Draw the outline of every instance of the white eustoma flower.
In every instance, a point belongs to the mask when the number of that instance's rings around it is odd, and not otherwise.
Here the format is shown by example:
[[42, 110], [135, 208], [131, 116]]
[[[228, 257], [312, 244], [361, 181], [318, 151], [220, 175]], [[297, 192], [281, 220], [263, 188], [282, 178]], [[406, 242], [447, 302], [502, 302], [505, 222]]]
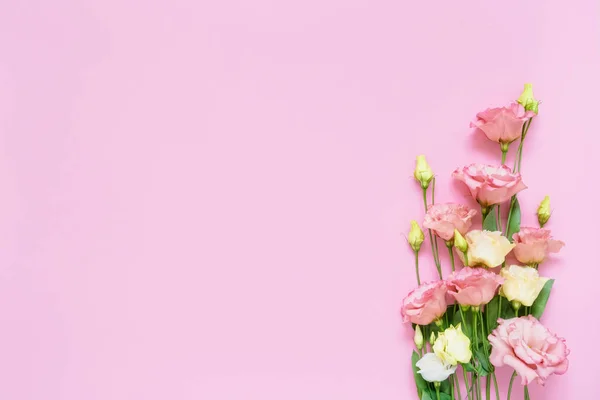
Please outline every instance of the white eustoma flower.
[[447, 364], [443, 361], [434, 353], [426, 353], [416, 364], [419, 373], [427, 382], [441, 382], [445, 380], [456, 371], [457, 367], [456, 365]]

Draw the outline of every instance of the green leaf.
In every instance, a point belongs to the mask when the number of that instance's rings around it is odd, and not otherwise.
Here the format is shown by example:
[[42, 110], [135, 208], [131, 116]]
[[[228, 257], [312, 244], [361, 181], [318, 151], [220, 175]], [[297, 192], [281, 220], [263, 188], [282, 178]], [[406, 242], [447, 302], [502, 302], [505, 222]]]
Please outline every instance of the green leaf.
[[447, 380], [441, 382], [440, 385], [440, 392], [450, 394], [451, 392], [451, 388], [450, 384], [449, 379], [445, 379]]
[[535, 318], [540, 319], [544, 311], [552, 289], [554, 281], [554, 279], [549, 279], [545, 284], [543, 288], [531, 307], [531, 313]]
[[[463, 312], [460, 310], [460, 306], [458, 306], [457, 311], [454, 315], [453, 320], [453, 325], [456, 326], [459, 324], [461, 325], [461, 329], [463, 333], [469, 337], [471, 337], [471, 327], [470, 323], [471, 319], [469, 317], [470, 313], [468, 312]], [[465, 322], [463, 324], [463, 319], [460, 314], [464, 314], [464, 320]]]
[[483, 230], [492, 231], [497, 231], [498, 229], [495, 207], [491, 207], [488, 214], [482, 224]]
[[513, 202], [511, 202], [511, 209], [509, 212], [510, 217], [510, 221], [507, 221], [507, 237], [511, 243], [513, 242], [512, 235], [520, 231], [521, 219], [521, 212], [519, 203], [516, 195]]
[[485, 307], [485, 313], [487, 326], [490, 332], [496, 328], [498, 324], [497, 325], [497, 321], [499, 314], [499, 308], [500, 304], [499, 300], [500, 296], [496, 295]]
[[452, 400], [452, 398], [449, 394], [445, 393], [440, 393], [440, 400]]
[[474, 353], [476, 358], [479, 362], [479, 365], [482, 370], [486, 372], [486, 374], [480, 376], [485, 376], [489, 374], [493, 369], [493, 368], [489, 360], [489, 358], [485, 351], [478, 350]]
[[[434, 400], [434, 398], [430, 392], [428, 391], [424, 391], [421, 397], [421, 400]], [[434, 394], [433, 394], [434, 397], [436, 395]]]
[[417, 368], [416, 364], [419, 360], [421, 358], [419, 354], [415, 351], [413, 349], [412, 358], [411, 356], [412, 366], [413, 372], [416, 385], [419, 396], [420, 396], [423, 391], [428, 389], [428, 384], [418, 372], [418, 368]]

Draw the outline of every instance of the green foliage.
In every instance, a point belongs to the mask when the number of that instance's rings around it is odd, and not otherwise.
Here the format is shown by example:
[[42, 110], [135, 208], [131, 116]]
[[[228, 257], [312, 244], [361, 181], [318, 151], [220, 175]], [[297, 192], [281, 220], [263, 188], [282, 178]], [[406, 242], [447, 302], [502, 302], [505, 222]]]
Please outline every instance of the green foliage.
[[418, 368], [417, 368], [416, 364], [421, 357], [417, 352], [413, 350], [412, 357], [411, 357], [413, 373], [418, 393], [419, 397], [421, 397], [421, 394], [426, 390], [428, 390], [428, 384], [418, 372]]
[[513, 242], [512, 235], [520, 231], [521, 219], [521, 214], [520, 205], [516, 195], [511, 203], [511, 208], [509, 211], [510, 220], [506, 222], [508, 223], [507, 230], [507, 237], [511, 243]]
[[498, 230], [498, 226], [495, 207], [490, 207], [489, 211], [487, 215], [482, 224], [483, 230], [492, 231], [496, 231]]
[[530, 312], [535, 318], [540, 319], [544, 311], [552, 289], [554, 281], [554, 279], [549, 279], [545, 284], [542, 290], [534, 302], [531, 307], [531, 311]]

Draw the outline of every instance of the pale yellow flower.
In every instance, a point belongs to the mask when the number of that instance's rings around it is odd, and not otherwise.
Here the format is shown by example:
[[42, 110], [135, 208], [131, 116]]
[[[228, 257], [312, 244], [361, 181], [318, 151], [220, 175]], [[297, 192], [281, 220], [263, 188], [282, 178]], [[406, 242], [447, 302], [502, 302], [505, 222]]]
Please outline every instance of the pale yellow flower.
[[500, 274], [505, 280], [501, 288], [501, 292], [510, 302], [517, 302], [524, 306], [531, 306], [538, 296], [548, 279], [544, 277], [540, 277], [538, 272], [535, 268], [512, 265], [501, 270]]
[[462, 332], [460, 324], [455, 327], [451, 326], [442, 332], [439, 333], [433, 347], [434, 353], [444, 362], [451, 365], [457, 365], [457, 363], [468, 363], [472, 356], [470, 339]]
[[[502, 233], [497, 231], [489, 231], [473, 230], [464, 235], [468, 245], [467, 255], [468, 261], [468, 266], [482, 266], [492, 268], [496, 267], [502, 264], [505, 260], [506, 255], [515, 247], [506, 237], [502, 236]], [[465, 263], [464, 255], [459, 252], [457, 256]]]

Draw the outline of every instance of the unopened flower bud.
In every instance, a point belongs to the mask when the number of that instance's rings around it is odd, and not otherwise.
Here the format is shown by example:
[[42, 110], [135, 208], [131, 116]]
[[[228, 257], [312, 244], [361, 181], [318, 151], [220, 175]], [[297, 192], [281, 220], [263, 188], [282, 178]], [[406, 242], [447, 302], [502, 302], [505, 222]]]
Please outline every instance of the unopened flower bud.
[[427, 189], [430, 183], [434, 176], [433, 172], [426, 160], [424, 155], [419, 155], [416, 159], [416, 166], [414, 172], [414, 176], [417, 181], [420, 182], [422, 188]]
[[411, 223], [411, 229], [408, 236], [408, 241], [410, 245], [415, 252], [418, 252], [424, 240], [424, 234], [417, 222], [413, 220]]
[[466, 240], [462, 235], [457, 229], [455, 229], [454, 234], [454, 247], [459, 250], [463, 254], [467, 252], [468, 248], [468, 244]]
[[537, 114], [538, 112], [539, 101], [534, 98], [532, 84], [527, 83], [524, 85], [524, 89], [517, 101], [520, 104], [524, 107], [526, 111], [531, 111]]
[[550, 200], [549, 196], [546, 196], [540, 204], [538, 208], [537, 213], [538, 221], [540, 225], [540, 227], [542, 227], [547, 223], [550, 218], [551, 214], [550, 205]]
[[514, 299], [511, 303], [513, 309], [516, 313], [520, 309], [522, 305], [519, 301], [515, 300]]
[[434, 344], [436, 339], [435, 332], [432, 332], [430, 336], [429, 342], [432, 347]]
[[423, 335], [421, 329], [419, 325], [416, 325], [415, 333], [414, 338], [414, 342], [416, 346], [419, 350], [423, 348], [424, 340]]

